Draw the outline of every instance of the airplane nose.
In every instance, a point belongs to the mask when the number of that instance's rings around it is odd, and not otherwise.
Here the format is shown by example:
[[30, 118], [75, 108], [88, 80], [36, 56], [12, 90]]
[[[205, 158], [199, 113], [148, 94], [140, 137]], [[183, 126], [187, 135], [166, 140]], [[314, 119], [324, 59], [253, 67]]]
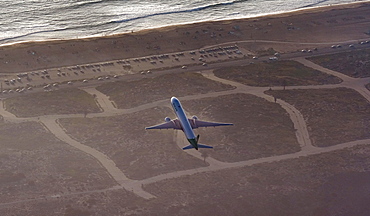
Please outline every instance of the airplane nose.
[[173, 101], [177, 101], [179, 100], [175, 97], [172, 97], [171, 99], [171, 103], [175, 102]]

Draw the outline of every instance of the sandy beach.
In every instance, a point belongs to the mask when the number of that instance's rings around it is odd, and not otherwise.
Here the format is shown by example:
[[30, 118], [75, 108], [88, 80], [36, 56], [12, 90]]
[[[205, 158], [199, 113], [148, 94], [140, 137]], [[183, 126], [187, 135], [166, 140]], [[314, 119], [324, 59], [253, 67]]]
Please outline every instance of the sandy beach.
[[[0, 73], [6, 74], [24, 72], [69, 66], [88, 64], [133, 58], [201, 49], [212, 46], [237, 44], [240, 49], [244, 50], [246, 55], [255, 53], [271, 48], [279, 52], [287, 52], [294, 51], [299, 49], [326, 46], [330, 43], [350, 41], [370, 38], [370, 3], [355, 3], [344, 5], [316, 8], [275, 15], [246, 19], [199, 23], [179, 26], [173, 26], [105, 37], [59, 41], [32, 42], [0, 47]], [[277, 42], [293, 42], [287, 44]], [[169, 67], [172, 65], [165, 65], [162, 67]], [[117, 70], [122, 69], [120, 64]]]

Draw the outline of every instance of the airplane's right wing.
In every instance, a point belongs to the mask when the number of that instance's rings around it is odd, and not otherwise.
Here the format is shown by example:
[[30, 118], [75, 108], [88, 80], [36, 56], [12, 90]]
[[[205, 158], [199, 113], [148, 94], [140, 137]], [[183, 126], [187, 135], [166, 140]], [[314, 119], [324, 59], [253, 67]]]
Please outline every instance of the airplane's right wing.
[[181, 125], [178, 119], [176, 119], [160, 124], [144, 128], [147, 129], [173, 129], [182, 130]]
[[193, 129], [195, 129], [201, 127], [212, 127], [221, 126], [225, 126], [234, 125], [231, 123], [225, 123], [211, 122], [201, 121], [197, 119], [188, 119]]

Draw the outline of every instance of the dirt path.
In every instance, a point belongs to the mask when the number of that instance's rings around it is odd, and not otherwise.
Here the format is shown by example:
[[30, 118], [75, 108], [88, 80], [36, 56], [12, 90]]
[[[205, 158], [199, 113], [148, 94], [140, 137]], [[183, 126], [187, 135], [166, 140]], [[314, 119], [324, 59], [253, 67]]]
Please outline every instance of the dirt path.
[[370, 91], [366, 89], [365, 85], [369, 83], [370, 83], [370, 77], [364, 78], [356, 78], [350, 77], [344, 74], [328, 69], [323, 67], [308, 60], [304, 58], [295, 58], [297, 59], [292, 59], [294, 60], [301, 63], [306, 66], [334, 76], [341, 78], [343, 81], [342, 83], [334, 85], [332, 86], [341, 87], [345, 87], [353, 89], [360, 93], [362, 96], [370, 102]]
[[[296, 134], [297, 140], [302, 150], [317, 148], [313, 146], [311, 142], [305, 121], [302, 114], [293, 106], [281, 100], [277, 100], [276, 103], [280, 104], [282, 108], [286, 110], [290, 117], [293, 123], [296, 130]], [[269, 90], [265, 87], [256, 87], [246, 86], [239, 83], [228, 80], [221, 79], [215, 76], [212, 71], [207, 71], [201, 74], [210, 79], [227, 84], [235, 86], [237, 92], [251, 94], [265, 99], [270, 102], [275, 102], [274, 97], [264, 94], [264, 91]]]
[[[275, 156], [231, 163], [221, 162], [209, 157], [206, 159], [210, 166], [193, 169], [158, 175], [147, 179], [141, 180], [142, 184], [149, 184], [172, 178], [177, 178], [186, 175], [191, 175], [204, 172], [216, 171], [231, 168], [235, 168], [268, 162], [275, 162], [283, 160], [298, 158], [304, 156], [319, 154], [352, 147], [358, 145], [363, 145], [370, 144], [370, 139], [359, 140], [340, 144], [333, 146], [322, 148], [312, 146], [307, 127], [302, 114], [294, 107], [282, 100], [276, 101], [285, 109], [290, 116], [296, 130], [297, 139], [301, 147], [301, 151], [295, 153]], [[191, 96], [181, 97], [181, 99], [189, 100], [207, 97], [215, 97], [228, 94], [240, 93], [246, 93], [261, 97], [271, 102], [274, 102], [274, 97], [264, 94], [267, 89], [263, 87], [255, 87], [245, 86], [239, 83], [228, 80], [225, 80], [217, 77], [210, 71], [205, 71], [201, 73], [206, 77], [210, 79], [235, 86], [237, 89], [221, 92], [216, 92], [211, 94]], [[342, 84], [330, 85], [304, 86], [292, 86], [288, 89], [306, 89], [329, 88], [335, 88], [343, 86], [357, 90], [358, 89], [363, 89], [363, 83], [368, 83], [370, 80], [369, 78], [351, 80], [351, 78], [342, 76], [338, 76], [344, 80]], [[175, 131], [175, 138], [177, 145], [181, 148], [187, 145], [185, 137], [180, 131]], [[326, 69], [309, 63], [304, 59], [299, 62], [305, 62], [305, 65], [321, 71], [325, 73], [330, 71]], [[196, 151], [186, 150], [187, 153], [199, 159], [203, 159], [200, 152]], [[337, 76], [340, 73], [331, 70], [330, 74]], [[366, 92], [365, 95], [369, 95], [369, 91], [365, 88]]]
[[163, 174], [142, 180], [141, 181], [142, 184], [149, 184], [173, 178], [177, 178], [186, 175], [192, 175], [200, 173], [207, 172], [215, 171], [232, 168], [239, 168], [241, 167], [255, 165], [255, 164], [277, 162], [283, 160], [298, 158], [304, 156], [319, 154], [352, 147], [358, 145], [363, 145], [370, 144], [370, 138], [365, 140], [361, 140], [350, 142], [345, 143], [334, 146], [323, 148], [318, 148], [307, 150], [302, 151], [295, 153], [276, 156], [269, 157], [237, 162], [231, 163], [222, 163], [215, 166], [211, 166], [198, 168], [194, 169], [179, 171], [171, 173]]
[[[179, 130], [174, 130], [174, 140], [180, 149], [182, 150], [182, 148], [190, 144], [191, 143], [188, 143], [186, 138], [183, 132]], [[216, 167], [223, 166], [227, 164], [226, 162], [219, 161], [211, 157], [207, 156], [206, 160], [205, 161], [212, 167]], [[185, 150], [187, 151], [185, 152], [201, 160], [204, 160], [204, 157], [203, 157], [201, 152], [194, 149]]]
[[117, 109], [113, 101], [110, 100], [109, 97], [92, 87], [87, 87], [89, 88], [81, 88], [81, 90], [83, 90], [88, 93], [94, 96], [94, 97], [97, 101], [97, 105], [99, 105], [103, 112], [115, 112]]
[[73, 139], [64, 131], [62, 127], [58, 124], [56, 119], [48, 118], [40, 118], [40, 120], [46, 127], [50, 132], [54, 134], [57, 138], [66, 143], [96, 158], [112, 177], [112, 178], [124, 188], [129, 191], [133, 191], [136, 194], [142, 197], [147, 199], [154, 198], [154, 196], [142, 190], [141, 186], [139, 186], [133, 181], [127, 178], [124, 174], [109, 157], [93, 148], [86, 145], [84, 145]]
[[[156, 198], [153, 195], [143, 190], [141, 186], [148, 184], [168, 179], [205, 172], [214, 171], [231, 168], [236, 168], [266, 162], [273, 162], [310, 155], [318, 154], [351, 147], [358, 145], [370, 144], [370, 139], [360, 140], [323, 148], [314, 147], [311, 142], [303, 116], [295, 107], [281, 100], [276, 101], [288, 112], [296, 130], [296, 136], [302, 150], [296, 153], [256, 159], [232, 163], [222, 162], [209, 157], [206, 160], [209, 166], [187, 170], [171, 172], [163, 174], [142, 180], [134, 180], [128, 179], [125, 175], [116, 165], [113, 161], [104, 154], [91, 147], [82, 144], [70, 137], [58, 123], [57, 119], [61, 118], [84, 117], [80, 114], [62, 115], [50, 115], [38, 117], [26, 118], [19, 118], [4, 109], [2, 100], [0, 100], [0, 113], [5, 120], [13, 122], [30, 121], [35, 121], [40, 122], [52, 133], [59, 139], [72, 146], [96, 158], [112, 177], [119, 185], [112, 188], [107, 188], [106, 190], [124, 189], [130, 191], [143, 198], [147, 199]], [[104, 112], [88, 114], [87, 118], [118, 115], [132, 113], [158, 106], [168, 106], [168, 99], [141, 105], [137, 107], [129, 109], [117, 109], [107, 96], [98, 91], [94, 88], [83, 88], [84, 91], [96, 96], [96, 101]], [[323, 68], [302, 58], [294, 59], [300, 62], [307, 66], [339, 77], [343, 79], [343, 83], [332, 85], [306, 86], [291, 86], [286, 89], [305, 89], [345, 87], [355, 89], [370, 102], [370, 92], [364, 87], [364, 83], [370, 82], [370, 78], [357, 79], [348, 77], [340, 73]], [[265, 87], [253, 87], [247, 86], [231, 81], [218, 78], [210, 71], [205, 71], [201, 73], [207, 78], [220, 82], [232, 85], [236, 87], [236, 89], [218, 92], [213, 92], [205, 94], [181, 97], [182, 100], [190, 100], [239, 93], [245, 93], [254, 95], [265, 99], [274, 103], [274, 98], [263, 93], [268, 89]], [[181, 131], [176, 131], [174, 138], [179, 147], [184, 147], [187, 143]], [[186, 152], [195, 157], [203, 160], [201, 153], [194, 150], [189, 150]], [[62, 195], [67, 196], [68, 194]]]
[[15, 115], [5, 110], [5, 108], [4, 101], [2, 100], [0, 100], [0, 113], [2, 116], [4, 120], [6, 120], [10, 119], [10, 120], [18, 118]]

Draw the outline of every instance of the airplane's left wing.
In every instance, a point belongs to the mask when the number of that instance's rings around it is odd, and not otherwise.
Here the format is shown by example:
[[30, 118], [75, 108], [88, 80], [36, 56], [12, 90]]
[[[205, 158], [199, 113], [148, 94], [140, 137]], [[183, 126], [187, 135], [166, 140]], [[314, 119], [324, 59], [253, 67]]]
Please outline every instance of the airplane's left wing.
[[178, 119], [176, 119], [160, 124], [144, 128], [147, 129], [174, 129], [181, 130], [181, 124], [180, 124]]
[[221, 126], [225, 126], [234, 125], [231, 123], [225, 123], [211, 122], [201, 121], [197, 119], [188, 119], [193, 129], [201, 127], [212, 127]]

